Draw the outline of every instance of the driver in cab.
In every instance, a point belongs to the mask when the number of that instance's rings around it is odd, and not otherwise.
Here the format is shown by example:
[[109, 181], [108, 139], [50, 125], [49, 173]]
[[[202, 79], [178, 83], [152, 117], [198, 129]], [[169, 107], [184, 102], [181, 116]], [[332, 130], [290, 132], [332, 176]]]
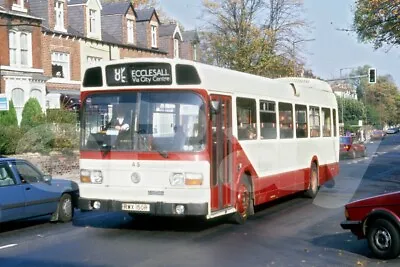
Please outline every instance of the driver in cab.
[[130, 120], [129, 111], [125, 110], [122, 105], [117, 105], [116, 110], [116, 115], [114, 116], [113, 117], [109, 124], [108, 130], [109, 129], [114, 129], [119, 131], [120, 132], [125, 132], [129, 131], [130, 127]]

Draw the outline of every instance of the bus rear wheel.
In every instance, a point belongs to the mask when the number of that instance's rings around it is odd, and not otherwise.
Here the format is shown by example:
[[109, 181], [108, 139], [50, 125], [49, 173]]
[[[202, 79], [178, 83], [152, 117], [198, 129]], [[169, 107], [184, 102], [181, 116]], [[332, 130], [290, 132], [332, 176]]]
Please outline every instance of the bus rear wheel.
[[310, 170], [310, 182], [309, 189], [305, 191], [305, 196], [309, 198], [315, 198], [318, 192], [319, 188], [319, 183], [318, 185], [319, 177], [317, 166], [315, 162], [314, 161], [311, 165]]
[[247, 178], [242, 178], [240, 183], [238, 189], [236, 196], [236, 210], [237, 210], [233, 216], [233, 221], [238, 224], [244, 224], [247, 220], [250, 215], [255, 213], [251, 211], [254, 209], [253, 205], [253, 201], [251, 195], [251, 187]]

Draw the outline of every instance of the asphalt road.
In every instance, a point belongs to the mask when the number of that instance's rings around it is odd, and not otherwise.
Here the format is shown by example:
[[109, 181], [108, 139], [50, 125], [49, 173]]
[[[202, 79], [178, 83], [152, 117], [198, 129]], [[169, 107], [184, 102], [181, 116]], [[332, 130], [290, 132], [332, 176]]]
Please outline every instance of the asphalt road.
[[253, 266], [399, 266], [400, 260], [384, 261], [374, 259], [368, 248], [365, 240], [357, 240], [351, 233], [340, 229], [340, 222], [344, 219], [343, 205], [352, 200], [391, 191], [400, 190], [400, 134], [387, 137], [384, 141], [368, 144], [368, 158], [341, 161], [341, 171], [333, 186], [321, 188], [319, 195], [313, 200], [295, 196], [258, 208], [255, 216], [242, 226], [231, 224], [222, 219], [209, 222], [200, 222], [192, 220], [177, 220], [160, 218], [148, 221], [135, 221], [123, 214], [109, 214], [96, 212], [76, 213], [73, 223], [63, 224], [48, 223], [47, 217], [23, 222], [0, 225], [0, 266], [130, 266]]

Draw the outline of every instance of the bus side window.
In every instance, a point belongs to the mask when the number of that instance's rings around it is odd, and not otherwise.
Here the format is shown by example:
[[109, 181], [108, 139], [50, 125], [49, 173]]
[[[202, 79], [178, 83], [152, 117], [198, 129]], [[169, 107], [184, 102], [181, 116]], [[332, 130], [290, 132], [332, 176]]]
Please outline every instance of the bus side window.
[[256, 105], [256, 99], [240, 98], [239, 96], [236, 100], [237, 110], [237, 118], [238, 140], [248, 140], [257, 139], [256, 133], [257, 133]]
[[268, 101], [260, 100], [260, 118], [261, 130], [260, 128], [261, 139], [275, 139], [277, 138], [276, 117], [276, 107], [275, 102], [271, 101]]
[[305, 105], [295, 105], [296, 125], [296, 137], [299, 138], [306, 138], [308, 137], [307, 112], [307, 106]]
[[280, 130], [280, 138], [283, 139], [288, 139], [293, 138], [293, 115], [292, 104], [288, 103], [280, 103], [278, 104], [279, 108], [279, 112]]
[[319, 137], [320, 135], [320, 116], [319, 107], [314, 107], [310, 106], [309, 110], [309, 114], [310, 132], [310, 137]]

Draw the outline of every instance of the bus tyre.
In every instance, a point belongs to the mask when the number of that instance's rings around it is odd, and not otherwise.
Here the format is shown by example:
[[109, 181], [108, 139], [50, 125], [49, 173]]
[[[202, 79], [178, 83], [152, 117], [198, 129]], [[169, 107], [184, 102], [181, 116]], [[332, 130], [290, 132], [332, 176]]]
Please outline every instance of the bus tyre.
[[244, 224], [247, 220], [250, 215], [254, 214], [254, 210], [253, 201], [251, 195], [251, 187], [249, 182], [247, 178], [242, 178], [238, 187], [238, 190], [236, 196], [236, 210], [237, 210], [233, 216], [233, 221], [237, 224]]
[[319, 186], [318, 182], [319, 180], [318, 169], [316, 163], [313, 162], [311, 165], [310, 170], [310, 182], [309, 189], [305, 191], [305, 196], [309, 198], [315, 198], [318, 192]]
[[70, 195], [68, 194], [64, 194], [59, 201], [58, 208], [58, 219], [59, 221], [64, 223], [69, 222], [72, 220], [74, 213], [74, 208], [72, 203], [72, 199]]
[[385, 219], [376, 219], [367, 230], [367, 236], [368, 244], [370, 248], [377, 258], [384, 259], [393, 259], [398, 257], [400, 253], [400, 233], [398, 228], [394, 226], [391, 222]]

